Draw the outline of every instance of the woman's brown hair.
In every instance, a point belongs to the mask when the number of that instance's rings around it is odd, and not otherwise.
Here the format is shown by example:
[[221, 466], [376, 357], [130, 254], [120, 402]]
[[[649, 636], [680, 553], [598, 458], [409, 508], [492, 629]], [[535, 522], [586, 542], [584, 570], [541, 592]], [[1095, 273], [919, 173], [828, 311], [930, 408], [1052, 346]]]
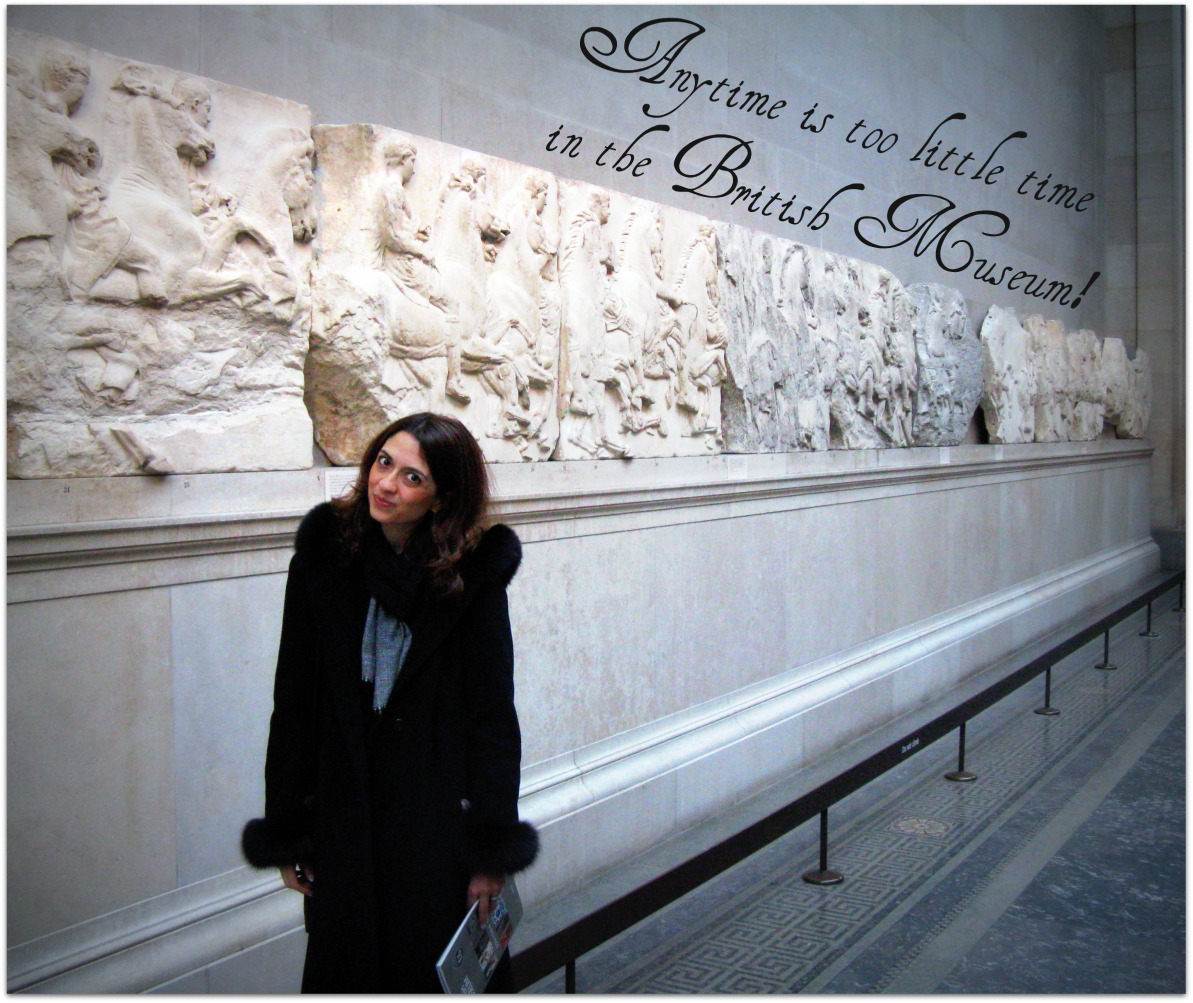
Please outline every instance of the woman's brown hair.
[[489, 484], [483, 454], [475, 438], [462, 422], [451, 416], [422, 412], [403, 417], [387, 426], [376, 435], [363, 454], [356, 479], [347, 496], [332, 503], [340, 519], [342, 533], [350, 554], [358, 553], [365, 535], [373, 521], [369, 513], [368, 486], [370, 472], [384, 444], [399, 431], [409, 433], [418, 443], [436, 486], [435, 505], [415, 528], [407, 547], [428, 569], [433, 584], [440, 592], [453, 593], [463, 586], [457, 565], [480, 540], [488, 514]]

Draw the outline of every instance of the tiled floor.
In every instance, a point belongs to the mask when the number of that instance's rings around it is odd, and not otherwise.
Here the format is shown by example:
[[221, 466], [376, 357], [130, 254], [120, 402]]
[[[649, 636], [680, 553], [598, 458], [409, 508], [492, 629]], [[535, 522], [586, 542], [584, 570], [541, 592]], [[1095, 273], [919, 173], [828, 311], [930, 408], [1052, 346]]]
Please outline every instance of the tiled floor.
[[[1142, 638], [1143, 612], [1114, 630], [1111, 651], [1117, 671], [1096, 671], [1103, 651], [1099, 640], [1054, 668], [1052, 704], [1063, 712], [1053, 718], [1030, 713], [1041, 701], [1039, 687], [1031, 684], [969, 722], [966, 767], [979, 775], [976, 782], [960, 784], [941, 779], [956, 763], [956, 742], [941, 741], [831, 809], [830, 866], [846, 875], [842, 885], [816, 888], [800, 877], [817, 862], [815, 822], [800, 828], [577, 962], [577, 990], [592, 993], [794, 993], [1060, 992], [1181, 993], [1185, 988], [1184, 617], [1170, 612], [1174, 593], [1155, 605], [1155, 638]], [[558, 974], [537, 984], [531, 991], [561, 992]]]

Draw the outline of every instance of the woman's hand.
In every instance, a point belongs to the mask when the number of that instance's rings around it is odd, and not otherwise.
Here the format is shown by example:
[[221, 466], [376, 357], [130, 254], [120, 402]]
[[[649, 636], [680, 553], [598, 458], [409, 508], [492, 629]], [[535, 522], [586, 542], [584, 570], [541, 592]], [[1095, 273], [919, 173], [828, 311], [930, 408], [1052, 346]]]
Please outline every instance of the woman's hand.
[[305, 895], [309, 896], [313, 894], [314, 875], [308, 866], [302, 865], [286, 865], [279, 868], [284, 885], [289, 888], [300, 892]]
[[504, 876], [494, 876], [482, 874], [474, 874], [469, 885], [467, 907], [470, 908], [474, 901], [478, 903], [478, 917], [482, 928], [486, 927], [490, 914], [492, 899], [496, 898], [504, 888], [506, 881]]

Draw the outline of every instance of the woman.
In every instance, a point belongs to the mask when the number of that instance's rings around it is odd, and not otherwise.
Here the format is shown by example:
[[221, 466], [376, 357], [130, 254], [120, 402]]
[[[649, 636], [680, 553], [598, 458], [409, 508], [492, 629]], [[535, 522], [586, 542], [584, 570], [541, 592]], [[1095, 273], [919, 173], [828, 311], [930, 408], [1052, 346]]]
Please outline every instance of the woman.
[[[356, 483], [346, 499], [314, 507], [299, 526], [287, 584], [265, 774], [265, 817], [247, 823], [241, 846], [253, 866], [280, 868], [284, 884], [305, 894], [308, 941], [303, 992], [440, 992], [434, 964], [474, 900], [484, 920], [507, 875], [529, 866], [538, 851], [537, 833], [517, 817], [521, 737], [513, 701], [513, 655], [505, 589], [520, 563], [521, 545], [512, 530], [501, 524], [482, 530], [489, 495], [483, 456], [471, 433], [456, 419], [422, 412], [402, 419], [378, 433], [362, 458]], [[507, 956], [496, 971], [489, 991], [513, 991]]]

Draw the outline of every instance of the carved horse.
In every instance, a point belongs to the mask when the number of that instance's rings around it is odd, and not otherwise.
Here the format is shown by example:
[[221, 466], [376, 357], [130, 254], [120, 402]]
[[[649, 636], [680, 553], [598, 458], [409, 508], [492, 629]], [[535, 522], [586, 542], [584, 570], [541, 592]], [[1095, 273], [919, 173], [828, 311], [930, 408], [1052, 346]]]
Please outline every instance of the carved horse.
[[615, 263], [603, 310], [606, 332], [606, 353], [603, 370], [598, 377], [616, 395], [624, 429], [635, 432], [659, 426], [659, 417], [647, 418], [641, 412], [653, 402], [646, 390], [642, 368], [645, 346], [656, 338], [660, 319], [659, 296], [662, 286], [662, 220], [657, 211], [634, 209], [627, 215], [616, 250]]
[[61, 163], [81, 174], [91, 174], [99, 167], [101, 159], [97, 144], [79, 130], [67, 115], [51, 107], [26, 69], [10, 58], [8, 65], [7, 94], [7, 179], [6, 224], [7, 248], [24, 238], [48, 239], [55, 258], [60, 257], [68, 225], [68, 200], [55, 164]]
[[561, 335], [566, 348], [567, 374], [564, 396], [570, 426], [568, 439], [589, 456], [625, 457], [628, 450], [615, 431], [607, 427], [603, 389], [598, 378], [605, 356], [605, 328], [603, 310], [611, 251], [604, 228], [608, 220], [609, 202], [607, 192], [592, 191], [584, 197], [584, 204], [569, 219], [560, 251], [560, 284], [566, 291], [562, 302]]
[[674, 314], [674, 323], [668, 324], [669, 309], [664, 316], [664, 326], [670, 329], [655, 343], [672, 347], [662, 352], [666, 376], [673, 374], [678, 383], [678, 406], [694, 415], [691, 427], [691, 435], [719, 432], [719, 424], [712, 419], [713, 389], [722, 383], [727, 372], [726, 351], [728, 332], [719, 308], [718, 263], [714, 224], [704, 222], [686, 247], [672, 293], [677, 305]]
[[487, 261], [494, 251], [492, 245], [509, 234], [509, 227], [496, 219], [487, 201], [484, 189], [485, 169], [475, 162], [466, 161], [449, 178], [440, 195], [438, 213], [430, 240], [430, 255], [452, 299], [459, 325], [458, 344], [453, 337], [448, 339], [448, 373], [445, 393], [465, 403], [471, 399], [459, 382], [460, 371], [476, 374], [510, 362], [510, 353], [484, 338]]
[[510, 233], [500, 242], [487, 284], [485, 336], [488, 343], [510, 353], [510, 364], [487, 369], [481, 375], [482, 381], [503, 403], [508, 421], [502, 432], [506, 438], [524, 439], [540, 430], [550, 412], [550, 396], [532, 408], [531, 387], [545, 391], [554, 385], [553, 359], [542, 350], [557, 344], [557, 330], [551, 330], [553, 317], [547, 301], [554, 291], [544, 274], [556, 250], [546, 236], [545, 213], [549, 188], [544, 178], [532, 176], [525, 185], [511, 190], [501, 217], [509, 223]]
[[125, 120], [124, 164], [110, 186], [108, 205], [156, 255], [162, 265], [164, 286], [170, 303], [221, 298], [246, 290], [262, 297], [249, 274], [220, 272], [203, 266], [208, 242], [192, 210], [191, 169], [200, 167], [215, 155], [214, 142], [204, 125], [189, 112], [182, 101], [167, 93], [146, 67], [127, 65], [112, 84], [112, 90], [123, 97]]

